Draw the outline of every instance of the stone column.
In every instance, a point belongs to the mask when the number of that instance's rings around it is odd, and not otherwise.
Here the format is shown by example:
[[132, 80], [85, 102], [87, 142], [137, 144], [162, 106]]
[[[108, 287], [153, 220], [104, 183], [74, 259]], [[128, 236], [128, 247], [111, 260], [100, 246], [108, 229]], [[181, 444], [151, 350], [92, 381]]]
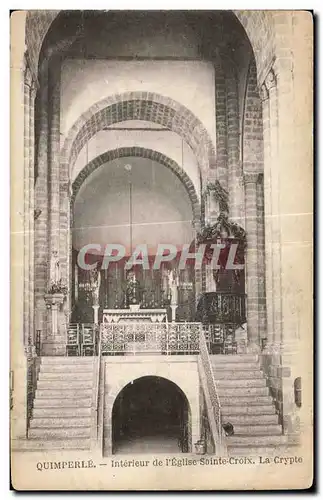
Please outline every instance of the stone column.
[[251, 349], [257, 349], [259, 344], [259, 313], [258, 315], [259, 303], [258, 276], [258, 248], [257, 213], [257, 185], [259, 174], [255, 172], [246, 173], [244, 175], [245, 192], [246, 220], [247, 250], [246, 253], [246, 273], [247, 295], [247, 321], [248, 341]]
[[[49, 227], [50, 231], [49, 238], [49, 262], [54, 251], [59, 255], [60, 245], [59, 231], [60, 227], [60, 186], [59, 182], [60, 164], [60, 63], [55, 59], [51, 61], [49, 72], [49, 101], [50, 103], [49, 118], [49, 196], [50, 203], [49, 208]], [[50, 280], [54, 281], [54, 276], [50, 276]]]
[[38, 109], [37, 132], [37, 176], [35, 186], [35, 225], [34, 223], [35, 234], [35, 328], [42, 331], [42, 340], [45, 338], [47, 330], [46, 315], [46, 308], [44, 298], [48, 284], [48, 271], [49, 267], [48, 256], [48, 157], [48, 67], [46, 57], [40, 70]]
[[265, 225], [265, 257], [266, 263], [265, 267], [266, 305], [267, 341], [270, 346], [273, 342], [274, 330], [273, 303], [273, 283], [272, 244], [272, 219], [271, 215], [272, 211], [272, 205], [271, 194], [272, 190], [271, 185], [271, 149], [270, 118], [269, 95], [265, 82], [261, 87], [260, 92], [260, 96], [262, 104], [263, 124], [264, 152], [264, 203], [265, 217], [264, 221]]
[[240, 145], [239, 122], [238, 97], [237, 80], [231, 68], [228, 71], [228, 76], [226, 81], [227, 99], [227, 128], [228, 144], [227, 148], [228, 158], [228, 188], [227, 188], [229, 195], [229, 213], [230, 219], [240, 225], [243, 225], [241, 219], [241, 205], [243, 202], [242, 179], [242, 173], [240, 163]]
[[263, 174], [258, 174], [257, 191], [257, 222], [258, 244], [258, 274], [259, 314], [259, 335], [260, 341], [267, 338], [266, 327], [266, 296], [265, 263], [265, 245], [264, 222], [264, 191], [263, 186], [264, 178]]
[[270, 153], [271, 159], [270, 163], [271, 183], [271, 217], [272, 221], [271, 226], [272, 248], [272, 280], [273, 294], [272, 298], [273, 302], [273, 343], [280, 346], [282, 333], [282, 306], [281, 283], [281, 240], [280, 229], [281, 221], [280, 198], [281, 194], [280, 183], [280, 170], [281, 166], [279, 161], [278, 148], [278, 107], [277, 84], [276, 76], [272, 68], [268, 74], [265, 82], [269, 95], [270, 138]]

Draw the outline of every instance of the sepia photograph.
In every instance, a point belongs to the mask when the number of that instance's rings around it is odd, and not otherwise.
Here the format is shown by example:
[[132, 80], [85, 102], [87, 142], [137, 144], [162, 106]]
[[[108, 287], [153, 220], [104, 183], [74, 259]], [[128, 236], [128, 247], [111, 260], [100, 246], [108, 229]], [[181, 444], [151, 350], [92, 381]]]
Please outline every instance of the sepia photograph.
[[293, 490], [310, 488], [313, 481], [313, 12], [300, 10], [43, 10], [12, 11], [10, 20], [11, 206], [10, 433], [12, 486], [17, 490]]

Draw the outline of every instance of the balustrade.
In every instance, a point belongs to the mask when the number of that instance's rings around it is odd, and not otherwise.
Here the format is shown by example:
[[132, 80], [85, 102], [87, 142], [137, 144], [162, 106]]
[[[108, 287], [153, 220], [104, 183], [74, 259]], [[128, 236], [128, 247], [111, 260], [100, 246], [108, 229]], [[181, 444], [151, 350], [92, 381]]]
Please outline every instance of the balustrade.
[[199, 351], [199, 337], [201, 329], [201, 324], [197, 323], [145, 323], [109, 324], [101, 325], [100, 332], [100, 342], [102, 355], [118, 355], [146, 353], [165, 354], [197, 354]]

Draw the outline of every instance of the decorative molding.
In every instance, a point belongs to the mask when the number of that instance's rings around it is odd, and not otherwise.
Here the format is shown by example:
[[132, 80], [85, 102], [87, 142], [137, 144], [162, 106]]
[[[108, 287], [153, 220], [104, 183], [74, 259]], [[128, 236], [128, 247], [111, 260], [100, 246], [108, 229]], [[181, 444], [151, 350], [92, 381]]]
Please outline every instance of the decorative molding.
[[265, 83], [263, 83], [260, 88], [259, 93], [260, 99], [262, 102], [266, 101], [269, 97], [269, 92], [267, 88]]
[[271, 68], [265, 80], [265, 84], [269, 92], [273, 87], [275, 87], [276, 86], [277, 80], [274, 70]]
[[256, 172], [245, 172], [243, 175], [243, 177], [244, 185], [249, 184], [256, 184], [258, 183], [259, 175], [263, 175]]

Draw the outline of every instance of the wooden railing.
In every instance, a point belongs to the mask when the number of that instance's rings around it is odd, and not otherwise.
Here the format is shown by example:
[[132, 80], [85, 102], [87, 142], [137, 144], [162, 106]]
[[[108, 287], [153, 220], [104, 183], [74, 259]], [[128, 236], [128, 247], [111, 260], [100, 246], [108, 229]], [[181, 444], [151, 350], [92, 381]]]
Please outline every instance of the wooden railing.
[[226, 453], [225, 436], [222, 425], [221, 408], [216, 384], [206, 341], [203, 330], [200, 335], [200, 354], [198, 358], [198, 365], [200, 378], [206, 401], [207, 410], [208, 410], [209, 423], [215, 445], [215, 454], [220, 455]]
[[199, 338], [202, 326], [200, 323], [141, 323], [136, 323], [102, 324], [100, 327], [100, 346], [102, 355], [112, 355], [139, 354], [143, 352], [147, 353], [164, 354], [198, 354], [199, 350]]

